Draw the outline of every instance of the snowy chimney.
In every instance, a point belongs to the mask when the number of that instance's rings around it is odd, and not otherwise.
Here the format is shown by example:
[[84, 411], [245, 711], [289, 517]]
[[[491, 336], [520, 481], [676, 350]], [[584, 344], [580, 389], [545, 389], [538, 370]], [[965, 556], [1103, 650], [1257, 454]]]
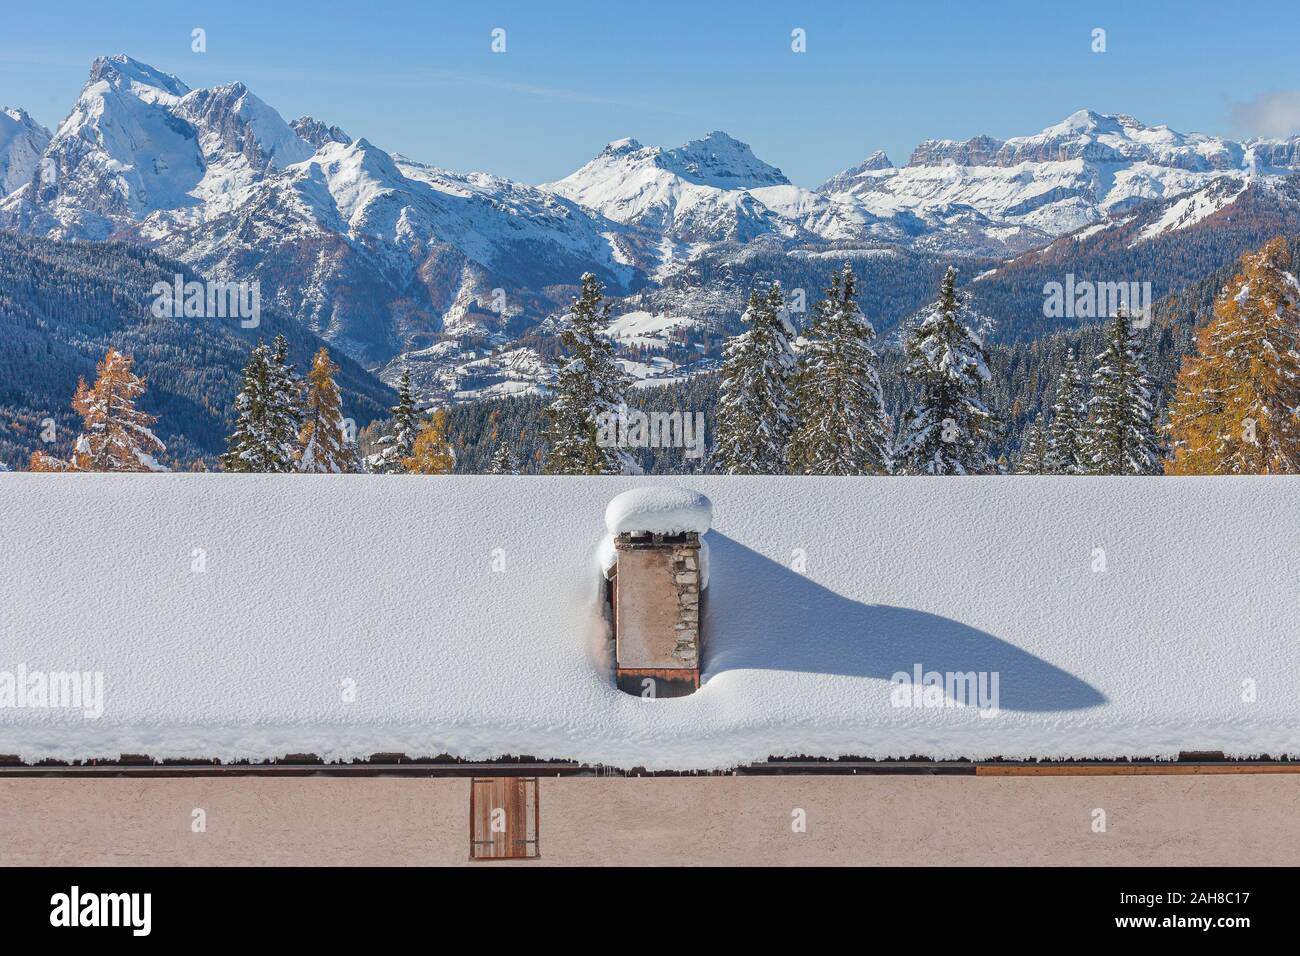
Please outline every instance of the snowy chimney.
[[707, 583], [708, 546], [701, 539], [711, 524], [711, 502], [698, 492], [670, 486], [654, 486], [627, 491], [610, 501], [605, 517], [608, 535], [604, 549], [603, 567], [606, 575], [615, 646], [616, 680], [619, 689], [645, 698], [687, 696], [699, 687], [701, 652], [701, 602]]

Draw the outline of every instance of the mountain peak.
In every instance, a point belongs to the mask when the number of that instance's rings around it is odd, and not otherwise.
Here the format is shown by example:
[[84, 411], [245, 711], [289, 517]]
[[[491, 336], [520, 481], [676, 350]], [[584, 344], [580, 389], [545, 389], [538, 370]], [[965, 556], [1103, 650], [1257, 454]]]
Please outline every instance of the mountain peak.
[[25, 110], [15, 107], [2, 107], [0, 111], [0, 199], [29, 182], [35, 173], [39, 159], [51, 137], [50, 132], [32, 118]]
[[163, 72], [123, 54], [118, 54], [108, 57], [98, 57], [92, 63], [88, 82], [106, 81], [115, 86], [122, 83], [156, 89], [173, 96], [180, 97], [190, 92], [190, 88], [174, 75]]
[[7, 117], [11, 120], [20, 125], [33, 128], [43, 128], [31, 116], [26, 110], [20, 107], [4, 106], [0, 108], [0, 113]]
[[934, 166], [955, 164], [961, 166], [980, 166], [993, 165], [1004, 143], [987, 135], [979, 135], [965, 141], [943, 140], [927, 140], [917, 146], [909, 160], [908, 166]]
[[740, 141], [721, 130], [714, 130], [705, 135], [704, 137], [688, 142], [687, 146], [698, 144], [715, 144], [726, 147], [737, 147], [744, 150], [749, 150], [748, 145]]
[[308, 115], [304, 115], [294, 120], [290, 124], [291, 128], [304, 140], [318, 149], [329, 142], [347, 144], [353, 140], [346, 132], [336, 125], [328, 125]]
[[883, 149], [878, 149], [869, 155], [859, 168], [862, 170], [876, 170], [893, 168], [893, 164], [886, 153]]
[[661, 170], [689, 183], [727, 190], [740, 190], [775, 185], [788, 185], [789, 181], [781, 170], [758, 159], [748, 145], [718, 129], [672, 149], [655, 146], [646, 147], [634, 138], [626, 137], [609, 142], [597, 157], [561, 182], [570, 184], [579, 191], [590, 181], [626, 176], [631, 170]]
[[661, 152], [659, 165], [693, 182], [725, 189], [743, 189], [774, 185], [788, 185], [789, 181], [779, 169], [760, 160], [754, 155], [750, 146], [721, 131], [714, 130], [701, 139], [691, 140], [682, 146]]
[[1066, 117], [1058, 126], [1074, 129], [1083, 130], [1094, 128], [1113, 118], [1089, 109], [1080, 109]]
[[625, 137], [609, 142], [602, 152], [611, 155], [621, 155], [639, 151], [643, 148], [642, 144], [634, 138], [629, 137]]
[[362, 136], [361, 138], [347, 143], [330, 143], [317, 152], [313, 162], [320, 160], [335, 163], [339, 169], [346, 168], [366, 175], [389, 186], [402, 183], [405, 178], [398, 168], [391, 155]]
[[823, 194], [831, 194], [841, 192], [853, 192], [857, 186], [876, 177], [864, 176], [866, 174], [895, 168], [884, 150], [878, 149], [871, 153], [863, 162], [836, 175], [816, 188], [816, 192]]
[[171, 110], [194, 124], [204, 136], [205, 148], [228, 154], [241, 153], [254, 167], [264, 167], [269, 162], [277, 168], [307, 159], [317, 147], [308, 143], [271, 107], [255, 95], [240, 81], [210, 88], [191, 91], [179, 100]]

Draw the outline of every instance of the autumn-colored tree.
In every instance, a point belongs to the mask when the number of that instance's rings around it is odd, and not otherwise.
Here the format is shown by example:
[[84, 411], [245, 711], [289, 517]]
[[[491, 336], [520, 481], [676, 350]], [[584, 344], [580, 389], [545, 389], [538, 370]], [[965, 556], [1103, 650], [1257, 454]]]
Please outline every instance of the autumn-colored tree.
[[455, 464], [455, 454], [447, 438], [447, 411], [441, 408], [435, 411], [430, 419], [422, 425], [415, 438], [412, 455], [402, 460], [403, 469], [408, 473], [430, 475], [450, 474]]
[[31, 472], [51, 473], [68, 471], [68, 463], [38, 450], [31, 453], [28, 469]]
[[169, 470], [155, 460], [154, 454], [167, 449], [150, 428], [158, 419], [136, 408], [135, 403], [145, 393], [146, 381], [132, 372], [133, 358], [111, 347], [97, 366], [96, 382], [90, 387], [81, 379], [71, 405], [83, 418], [83, 429], [76, 441], [71, 459], [65, 462], [39, 451], [33, 453], [29, 463], [30, 470], [41, 472], [71, 471], [84, 472], [153, 472]]
[[331, 362], [327, 348], [322, 346], [316, 354], [306, 380], [306, 398], [295, 463], [298, 471], [312, 473], [350, 473], [359, 470], [355, 448], [346, 443], [339, 390], [333, 378], [338, 368]]
[[1292, 265], [1286, 242], [1279, 238], [1241, 259], [1241, 270], [1214, 304], [1215, 317], [1197, 335], [1197, 354], [1186, 357], [1177, 378], [1168, 421], [1173, 453], [1165, 462], [1166, 475], [1300, 473], [1300, 316], [1300, 286], [1290, 270]]

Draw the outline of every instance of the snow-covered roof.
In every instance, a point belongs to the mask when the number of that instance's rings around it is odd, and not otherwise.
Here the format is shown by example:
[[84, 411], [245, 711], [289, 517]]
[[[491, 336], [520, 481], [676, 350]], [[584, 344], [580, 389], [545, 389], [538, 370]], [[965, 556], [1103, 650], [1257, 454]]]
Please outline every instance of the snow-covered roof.
[[[1231, 755], [1300, 754], [1300, 585], [1300, 478], [636, 478], [7, 474], [0, 477], [0, 753], [68, 759], [143, 753], [159, 758], [268, 759], [295, 752], [346, 759], [386, 752], [484, 759], [508, 754], [667, 769], [720, 768], [782, 755], [955, 758], [1171, 757], [1182, 751], [1222, 750]], [[597, 605], [605, 507], [622, 490], [653, 483], [695, 489], [712, 500], [712, 581], [704, 611], [703, 687], [688, 698], [647, 700], [615, 690], [606, 627]], [[4, 674], [25, 671], [101, 672], [104, 713], [4, 704]], [[997, 674], [998, 707], [925, 706], [890, 677], [924, 672]]]

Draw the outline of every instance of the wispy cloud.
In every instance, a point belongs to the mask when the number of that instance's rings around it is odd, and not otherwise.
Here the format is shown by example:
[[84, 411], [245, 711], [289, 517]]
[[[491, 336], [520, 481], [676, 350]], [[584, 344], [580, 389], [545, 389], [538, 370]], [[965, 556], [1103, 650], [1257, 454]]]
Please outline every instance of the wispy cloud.
[[326, 85], [330, 84], [352, 86], [363, 84], [383, 89], [402, 88], [468, 87], [509, 92], [525, 96], [663, 113], [681, 116], [696, 116], [693, 112], [676, 108], [647, 97], [621, 97], [513, 80], [497, 76], [442, 68], [417, 67], [390, 71], [367, 70], [353, 75], [307, 67], [246, 63], [214, 59], [206, 64], [210, 73], [214, 66], [229, 74], [232, 80], [262, 75]]
[[692, 115], [689, 111], [680, 110], [648, 99], [614, 97], [582, 91], [523, 82], [488, 75], [445, 69], [416, 70], [409, 78], [411, 82], [467, 86], [499, 90], [544, 98], [633, 109], [649, 110], [685, 116]]
[[1234, 104], [1231, 111], [1231, 123], [1236, 134], [1266, 137], [1282, 137], [1300, 132], [1300, 90], [1279, 90], [1261, 94], [1249, 101]]

